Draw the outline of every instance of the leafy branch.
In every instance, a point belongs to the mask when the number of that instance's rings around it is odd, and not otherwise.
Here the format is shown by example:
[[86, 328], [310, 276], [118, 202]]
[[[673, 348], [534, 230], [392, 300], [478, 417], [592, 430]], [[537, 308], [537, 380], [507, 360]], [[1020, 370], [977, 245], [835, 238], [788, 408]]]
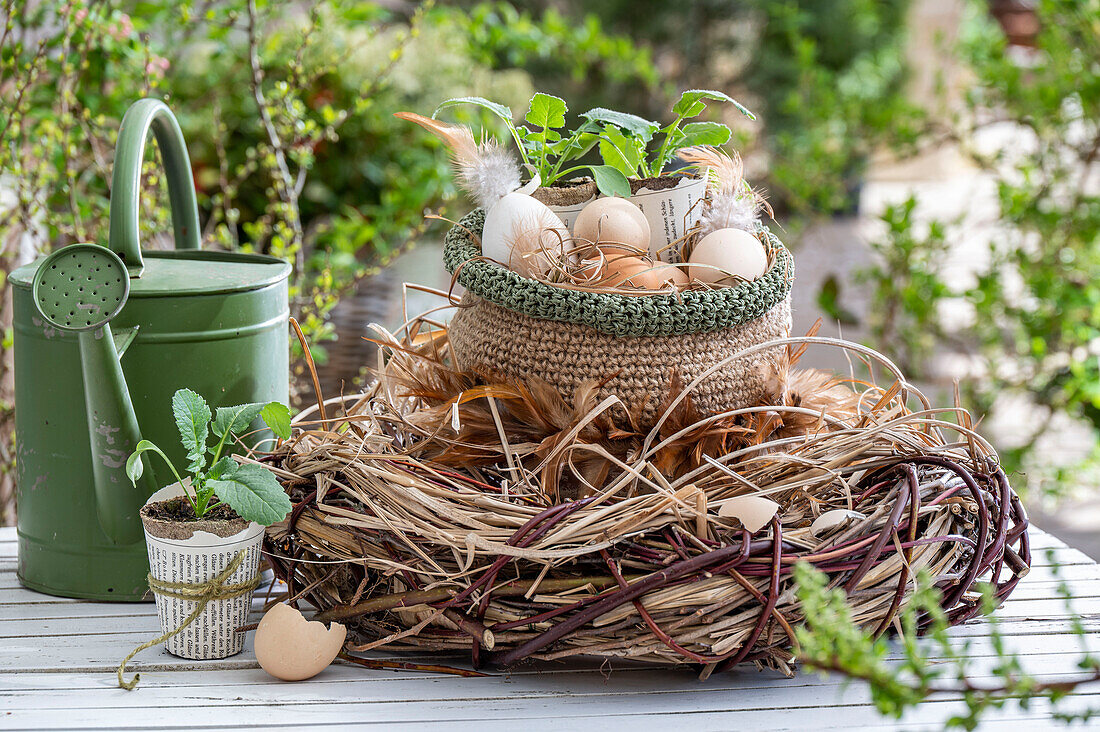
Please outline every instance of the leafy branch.
[[[1081, 638], [1083, 654], [1076, 666], [1083, 674], [1071, 679], [1044, 682], [1025, 670], [1019, 656], [1008, 650], [1005, 637], [995, 616], [986, 617], [996, 661], [992, 671], [995, 683], [978, 682], [973, 673], [970, 643], [948, 637], [949, 624], [942, 607], [942, 595], [925, 572], [919, 575], [906, 605], [898, 615], [898, 638], [896, 643], [866, 631], [854, 619], [845, 593], [840, 588], [829, 588], [826, 575], [805, 562], [793, 568], [797, 591], [805, 617], [804, 625], [796, 627], [797, 657], [805, 667], [822, 672], [833, 672], [867, 682], [875, 708], [881, 713], [900, 719], [906, 711], [926, 700], [937, 697], [960, 698], [966, 711], [946, 720], [946, 726], [974, 730], [986, 712], [1014, 702], [1024, 710], [1038, 697], [1056, 705], [1082, 685], [1100, 681], [1100, 661], [1084, 648], [1085, 631], [1079, 616], [1073, 615], [1074, 634]], [[1089, 719], [1094, 710], [1077, 713], [1055, 710], [1055, 717], [1066, 721]], [[983, 609], [988, 616], [996, 605], [988, 584], [982, 594]], [[1069, 606], [1070, 590], [1063, 581], [1058, 590]], [[890, 658], [895, 650], [900, 650], [900, 659]], [[930, 642], [917, 642], [921, 634]]]

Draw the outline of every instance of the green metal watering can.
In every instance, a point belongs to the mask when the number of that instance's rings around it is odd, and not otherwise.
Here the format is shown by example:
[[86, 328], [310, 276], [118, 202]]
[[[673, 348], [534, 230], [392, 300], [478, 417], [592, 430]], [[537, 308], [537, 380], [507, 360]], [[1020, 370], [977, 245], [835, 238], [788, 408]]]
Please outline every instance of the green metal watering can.
[[[152, 491], [173, 481], [164, 469], [147, 463], [148, 478], [134, 487], [125, 473], [125, 461], [140, 436], [160, 444], [177, 465], [187, 464], [171, 410], [171, 394], [184, 386], [202, 394], [212, 406], [288, 400], [289, 376], [288, 325], [288, 263], [263, 255], [201, 251], [198, 215], [189, 160], [180, 127], [167, 105], [147, 98], [130, 107], [120, 127], [113, 172], [108, 246], [76, 244], [12, 272], [16, 413], [19, 580], [29, 588], [61, 596], [137, 602], [146, 595], [147, 555], [138, 512]], [[158, 143], [167, 179], [175, 238], [175, 251], [141, 251], [138, 222], [141, 164], [149, 130]]]

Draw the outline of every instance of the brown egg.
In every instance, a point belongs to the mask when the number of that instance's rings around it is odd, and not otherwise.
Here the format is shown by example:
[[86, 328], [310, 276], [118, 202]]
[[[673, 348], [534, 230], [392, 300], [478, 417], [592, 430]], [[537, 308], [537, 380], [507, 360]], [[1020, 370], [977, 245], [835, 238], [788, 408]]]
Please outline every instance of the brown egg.
[[583, 285], [600, 285], [605, 275], [605, 271], [604, 267], [605, 261], [597, 254], [584, 257], [580, 262], [578, 267], [573, 274], [576, 284]]
[[645, 216], [639, 208], [625, 199], [616, 197], [603, 197], [595, 200], [583, 208], [574, 223], [573, 232], [575, 239], [602, 244], [615, 243], [623, 245], [637, 253], [648, 253], [650, 245], [650, 226]]
[[346, 635], [346, 627], [334, 622], [327, 629], [322, 622], [306, 620], [300, 611], [289, 605], [280, 603], [271, 608], [260, 621], [255, 634], [254, 647], [256, 659], [265, 671], [276, 678], [287, 681], [303, 680], [313, 677], [330, 665], [342, 648]]
[[620, 251], [604, 249], [606, 261], [601, 282], [604, 286], [621, 287], [630, 287], [646, 290], [668, 289], [670, 284], [678, 286], [687, 284], [688, 280], [687, 275], [680, 269], [664, 263], [656, 262], [636, 256], [624, 255]]
[[692, 279], [715, 285], [736, 285], [742, 280], [752, 281], [763, 275], [767, 269], [768, 259], [762, 243], [756, 236], [742, 229], [727, 228], [715, 231], [702, 238], [695, 246], [689, 258], [689, 264], [702, 266], [690, 266], [688, 273]]

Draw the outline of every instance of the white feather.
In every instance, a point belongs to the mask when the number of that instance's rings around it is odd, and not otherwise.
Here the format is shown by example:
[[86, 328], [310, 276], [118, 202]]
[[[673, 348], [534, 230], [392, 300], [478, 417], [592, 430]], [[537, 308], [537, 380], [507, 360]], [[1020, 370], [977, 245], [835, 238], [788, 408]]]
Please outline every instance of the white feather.
[[736, 152], [731, 156], [714, 147], [706, 146], [683, 148], [677, 153], [680, 158], [705, 174], [708, 180], [707, 202], [700, 218], [700, 234], [705, 235], [724, 228], [736, 228], [754, 232], [759, 228], [761, 212], [771, 212], [764, 198], [744, 181], [742, 161]]
[[477, 204], [487, 210], [503, 197], [519, 188], [521, 183], [520, 170], [514, 156], [495, 141], [489, 140], [478, 144], [478, 157], [456, 166], [460, 184], [475, 200]]
[[726, 193], [712, 192], [699, 220], [700, 234], [705, 235], [724, 228], [735, 228], [753, 232], [759, 227], [759, 218], [760, 208], [757, 197], [750, 193], [739, 195], [733, 195]]

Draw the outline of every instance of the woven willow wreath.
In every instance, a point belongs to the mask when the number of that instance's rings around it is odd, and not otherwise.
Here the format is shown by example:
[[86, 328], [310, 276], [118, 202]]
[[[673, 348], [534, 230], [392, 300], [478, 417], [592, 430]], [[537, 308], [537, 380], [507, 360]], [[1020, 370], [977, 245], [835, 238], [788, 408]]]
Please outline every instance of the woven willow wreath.
[[[913, 587], [915, 572], [927, 572], [940, 590], [949, 622], [960, 623], [982, 611], [974, 583], [988, 580], [998, 601], [1007, 596], [1031, 564], [1026, 517], [989, 444], [973, 431], [969, 415], [958, 407], [933, 409], [888, 360], [859, 345], [813, 337], [783, 339], [789, 368], [768, 402], [728, 414], [702, 415], [692, 410], [690, 392], [682, 392], [651, 431], [638, 434], [611, 419], [608, 399], [596, 404], [581, 392], [571, 405], [537, 382], [488, 384], [449, 370], [446, 331], [417, 320], [400, 339], [387, 335], [388, 359], [368, 393], [328, 403], [342, 412], [319, 423], [308, 412], [299, 419], [307, 429], [269, 458], [296, 504], [287, 521], [268, 529], [266, 549], [291, 595], [320, 609], [318, 619], [349, 623], [351, 652], [379, 648], [469, 652], [474, 666], [511, 666], [527, 659], [557, 659], [581, 655], [701, 666], [705, 675], [747, 661], [793, 674], [792, 628], [804, 620], [791, 577], [795, 562], [809, 562], [847, 591], [855, 620], [879, 634], [887, 630]], [[845, 348], [887, 372], [887, 386], [841, 379], [793, 366], [806, 344]], [[752, 534], [729, 509], [743, 496], [763, 496], [780, 504], [774, 519]], [[813, 520], [834, 508], [851, 511], [852, 519], [814, 530]]]

